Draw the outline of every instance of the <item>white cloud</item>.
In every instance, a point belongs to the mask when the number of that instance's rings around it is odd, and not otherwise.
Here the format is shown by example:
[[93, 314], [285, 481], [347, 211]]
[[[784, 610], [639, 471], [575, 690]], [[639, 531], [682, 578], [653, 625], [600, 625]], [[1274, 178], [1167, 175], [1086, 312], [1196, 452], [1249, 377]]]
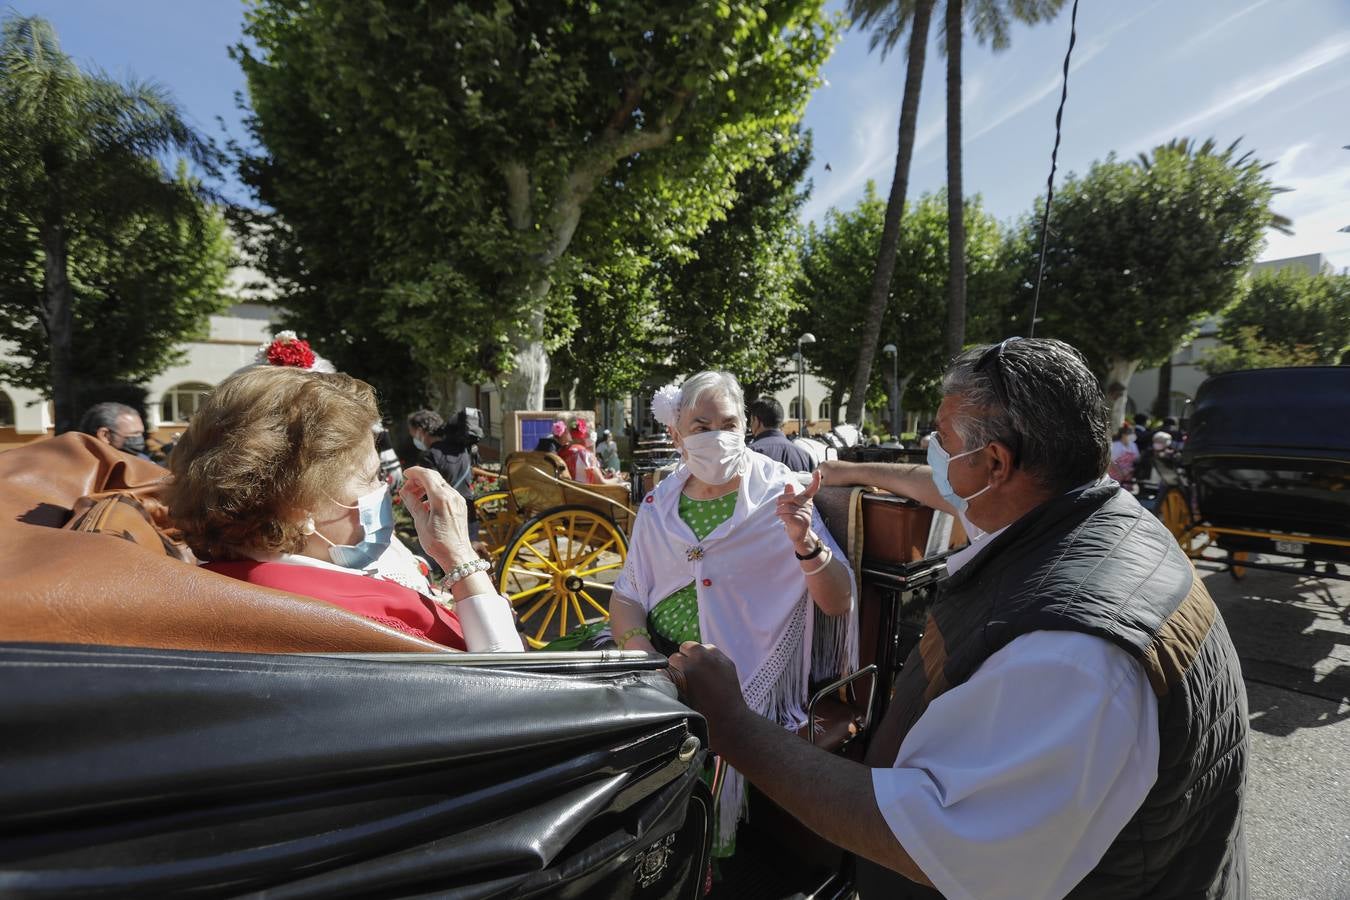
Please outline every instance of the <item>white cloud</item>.
[[[1061, 90], [1063, 83], [1063, 69], [1061, 63], [1055, 67], [1055, 74], [1021, 97], [1004, 106], [1000, 112], [965, 138], [966, 142], [973, 142], [1021, 114], [1048, 96]], [[1097, 38], [1076, 48], [1069, 65], [1071, 75], [1106, 50], [1114, 36], [1133, 25], [1159, 4], [1162, 0], [1155, 0], [1131, 16], [1103, 31]]]
[[1193, 36], [1178, 46], [1173, 52], [1173, 57], [1185, 55], [1207, 42], [1211, 37], [1223, 30], [1234, 22], [1259, 8], [1268, 4], [1271, 0], [1258, 0], [1235, 13], [1234, 13], [1202, 32]]
[[[1283, 235], [1273, 231], [1267, 233], [1267, 245], [1261, 258], [1269, 259], [1323, 252], [1338, 270], [1350, 267], [1350, 234], [1339, 233], [1338, 229], [1350, 224], [1350, 161], [1313, 174], [1295, 175], [1295, 160], [1306, 156], [1307, 144], [1299, 144], [1287, 149], [1271, 172], [1284, 168], [1284, 172], [1274, 181], [1291, 191], [1275, 198], [1275, 210], [1293, 219], [1293, 235]], [[1339, 151], [1343, 155], [1350, 157], [1350, 153]]]
[[1223, 119], [1256, 103], [1272, 93], [1332, 63], [1350, 56], [1350, 32], [1342, 32], [1294, 58], [1267, 69], [1250, 78], [1244, 80], [1214, 99], [1205, 107], [1156, 131], [1137, 143], [1139, 149], [1149, 149], [1176, 137], [1193, 136], [1197, 127]]
[[[888, 161], [893, 165], [895, 143], [887, 138], [887, 130], [891, 128], [898, 109], [874, 104], [853, 130], [851, 144], [853, 162], [840, 164], [826, 159], [831, 165], [831, 171], [818, 173], [814, 192], [801, 213], [803, 221], [815, 221], [824, 215], [831, 207], [860, 193], [868, 178], [876, 178]], [[890, 183], [887, 178], [885, 185], [880, 186], [883, 191], [889, 191]]]

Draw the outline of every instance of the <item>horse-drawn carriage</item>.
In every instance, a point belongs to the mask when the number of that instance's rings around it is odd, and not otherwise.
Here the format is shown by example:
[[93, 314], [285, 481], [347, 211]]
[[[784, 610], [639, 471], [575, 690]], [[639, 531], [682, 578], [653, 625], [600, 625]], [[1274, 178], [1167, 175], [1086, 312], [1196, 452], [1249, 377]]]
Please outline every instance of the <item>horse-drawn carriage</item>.
[[[677, 701], [660, 657], [614, 651], [477, 655], [454, 652], [317, 600], [252, 585], [195, 567], [175, 554], [158, 501], [162, 471], [73, 433], [0, 456], [0, 734], [0, 891], [7, 896], [334, 896], [699, 898], [703, 894], [713, 809], [699, 773], [707, 756], [704, 720]], [[802, 739], [857, 759], [889, 700], [888, 686], [919, 635], [926, 607], [942, 574], [947, 541], [931, 510], [888, 495], [826, 487], [816, 498], [824, 519], [860, 575], [860, 669], [814, 686]], [[846, 858], [757, 796], [722, 896], [848, 896], [850, 875]], [[567, 532], [524, 495], [537, 484], [541, 503], [553, 504], [556, 477], [537, 481], [511, 470], [521, 521], [511, 542], [521, 549]], [[538, 566], [501, 576], [544, 580]], [[570, 532], [594, 551], [598, 545], [577, 526]], [[578, 505], [595, 514], [597, 499], [582, 494]], [[613, 508], [615, 535], [626, 531]]]
[[1144, 487], [1143, 496], [1193, 559], [1220, 559], [1236, 578], [1252, 568], [1350, 578], [1340, 567], [1350, 562], [1350, 366], [1253, 370], [1228, 373], [1207, 380], [1198, 391], [1189, 425], [1188, 439], [1179, 460], [1155, 462], [1157, 481]]
[[504, 487], [475, 499], [481, 536], [492, 556], [497, 587], [513, 604], [530, 645], [538, 650], [578, 626], [607, 619], [609, 594], [627, 556], [627, 543], [635, 513], [629, 486], [625, 484], [581, 484], [569, 478], [563, 461], [552, 453], [529, 451], [510, 454], [503, 464]]

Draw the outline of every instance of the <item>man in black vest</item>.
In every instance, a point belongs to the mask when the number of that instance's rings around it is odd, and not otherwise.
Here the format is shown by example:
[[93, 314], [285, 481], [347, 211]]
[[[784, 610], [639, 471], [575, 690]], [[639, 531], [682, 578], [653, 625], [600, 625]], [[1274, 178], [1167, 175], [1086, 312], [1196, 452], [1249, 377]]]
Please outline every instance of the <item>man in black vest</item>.
[[814, 460], [805, 452], [791, 442], [781, 430], [784, 414], [782, 406], [775, 398], [763, 397], [752, 402], [748, 408], [748, 427], [753, 436], [747, 447], [785, 464], [790, 470], [810, 473], [815, 467]]
[[817, 833], [858, 856], [857, 881], [862, 897], [1242, 898], [1248, 890], [1242, 818], [1248, 714], [1237, 657], [1217, 608], [1169, 532], [1104, 474], [1108, 459], [1108, 412], [1096, 380], [1074, 348], [1055, 340], [1013, 339], [962, 354], [947, 371], [928, 466], [829, 463], [822, 467], [825, 484], [875, 484], [961, 517], [973, 544], [954, 555], [921, 641], [897, 678], [891, 702], [860, 764], [822, 752], [745, 708], [733, 665], [716, 649], [688, 642], [670, 661], [689, 703], [708, 718], [712, 747], [761, 790]]

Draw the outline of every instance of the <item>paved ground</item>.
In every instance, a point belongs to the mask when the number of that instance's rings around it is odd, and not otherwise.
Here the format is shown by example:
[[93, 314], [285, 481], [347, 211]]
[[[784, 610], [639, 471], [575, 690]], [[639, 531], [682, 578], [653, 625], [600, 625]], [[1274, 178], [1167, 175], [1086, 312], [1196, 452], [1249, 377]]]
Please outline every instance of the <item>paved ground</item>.
[[1240, 582], [1221, 572], [1204, 573], [1205, 583], [1221, 609], [1242, 660], [1251, 716], [1251, 760], [1246, 822], [1253, 899], [1350, 900], [1350, 582], [1253, 571]]

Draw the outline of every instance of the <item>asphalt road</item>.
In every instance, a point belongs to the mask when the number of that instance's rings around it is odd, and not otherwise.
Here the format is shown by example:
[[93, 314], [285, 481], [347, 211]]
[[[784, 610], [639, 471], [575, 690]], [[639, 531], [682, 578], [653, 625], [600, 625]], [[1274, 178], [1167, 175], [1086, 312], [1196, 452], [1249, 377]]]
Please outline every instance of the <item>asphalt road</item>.
[[1201, 572], [1224, 617], [1241, 658], [1248, 691], [1251, 753], [1246, 808], [1246, 828], [1253, 899], [1350, 900], [1350, 582], [1251, 570], [1241, 582], [1222, 572]]

